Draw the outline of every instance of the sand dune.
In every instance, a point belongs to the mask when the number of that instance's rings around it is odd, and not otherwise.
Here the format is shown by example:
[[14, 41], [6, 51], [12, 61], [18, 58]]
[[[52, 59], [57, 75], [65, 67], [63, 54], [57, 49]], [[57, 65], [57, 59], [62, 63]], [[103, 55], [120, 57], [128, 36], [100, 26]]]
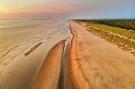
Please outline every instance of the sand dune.
[[53, 47], [46, 58], [46, 59], [43, 65], [42, 66], [40, 71], [38, 75], [35, 83], [34, 84], [33, 89], [57, 89], [58, 87], [59, 78], [61, 67], [61, 63], [63, 55], [64, 49], [64, 41], [61, 42], [57, 44], [57, 45]]

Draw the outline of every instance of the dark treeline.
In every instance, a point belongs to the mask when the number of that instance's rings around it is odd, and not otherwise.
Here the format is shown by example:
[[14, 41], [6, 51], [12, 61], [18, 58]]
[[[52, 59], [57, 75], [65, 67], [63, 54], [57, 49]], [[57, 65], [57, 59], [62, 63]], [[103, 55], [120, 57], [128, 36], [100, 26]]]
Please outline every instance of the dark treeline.
[[104, 20], [80, 20], [83, 21], [89, 22], [88, 21], [100, 24], [110, 25], [111, 26], [123, 28], [127, 29], [131, 29], [135, 30], [135, 20], [130, 20], [122, 19], [124, 20], [120, 19], [116, 20], [110, 19], [106, 20], [108, 19]]

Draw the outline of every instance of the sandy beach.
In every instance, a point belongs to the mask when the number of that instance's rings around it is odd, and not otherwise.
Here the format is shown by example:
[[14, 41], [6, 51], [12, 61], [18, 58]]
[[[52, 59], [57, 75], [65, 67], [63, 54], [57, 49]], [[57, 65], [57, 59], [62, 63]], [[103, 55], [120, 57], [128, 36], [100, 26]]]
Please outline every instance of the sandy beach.
[[[0, 89], [134, 89], [135, 87], [135, 75], [134, 77], [135, 71], [135, 57], [129, 53], [119, 48], [115, 45], [87, 31], [84, 24], [79, 24], [73, 21], [65, 20], [44, 20], [42, 21], [18, 22], [22, 24], [17, 26], [9, 25], [7, 29], [3, 26], [1, 30], [0, 28], [0, 33], [2, 33], [0, 40]], [[17, 21], [13, 24], [18, 23]]]
[[115, 45], [107, 42], [107, 41], [87, 31], [84, 24], [80, 25], [74, 22], [71, 22], [71, 29], [74, 30], [75, 30], [73, 34], [74, 34], [75, 38], [73, 38], [72, 45], [71, 50], [72, 48], [71, 59], [72, 76], [75, 87], [78, 87], [75, 89], [134, 89], [135, 87], [135, 78], [134, 73], [135, 67], [134, 62], [135, 64], [135, 56], [134, 56], [129, 53], [125, 51], [124, 51]]

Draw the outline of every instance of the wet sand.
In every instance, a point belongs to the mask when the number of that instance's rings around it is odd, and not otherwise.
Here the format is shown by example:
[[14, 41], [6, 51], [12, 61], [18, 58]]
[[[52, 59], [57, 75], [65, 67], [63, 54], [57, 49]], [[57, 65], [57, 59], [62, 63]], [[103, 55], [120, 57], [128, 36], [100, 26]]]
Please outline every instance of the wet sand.
[[[55, 45], [61, 41], [61, 40], [65, 40], [71, 37], [71, 34], [68, 32], [67, 27], [67, 21], [46, 21], [45, 25], [41, 26], [41, 28], [32, 28], [38, 31], [42, 31], [38, 33], [41, 33], [42, 32], [41, 38], [42, 36], [42, 41], [41, 40], [34, 43], [30, 46], [19, 53], [17, 56], [10, 60], [8, 64], [6, 65], [3, 64], [3, 61], [0, 65], [1, 74], [0, 77], [0, 89], [31, 89], [34, 82], [39, 72], [41, 67], [43, 64], [48, 53], [54, 46]], [[35, 49], [30, 53], [30, 54], [26, 56], [25, 53], [29, 52], [36, 44], [40, 43], [40, 42], [44, 42]], [[17, 53], [12, 52], [12, 49], [11, 51], [12, 55], [10, 56], [13, 56]], [[38, 34], [35, 36], [39, 36], [39, 34]], [[18, 50], [19, 52], [19, 49], [16, 49], [16, 51]], [[13, 39], [11, 40], [16, 40], [14, 39]], [[36, 31], [35, 34], [37, 33]], [[26, 38], [27, 40], [27, 35]], [[25, 45], [24, 46], [25, 48]]]
[[66, 42], [65, 46], [65, 50], [63, 54], [62, 64], [61, 68], [61, 72], [59, 81], [59, 85], [58, 89], [75, 89], [74, 85], [73, 84], [72, 78], [71, 77], [71, 73], [70, 60], [69, 61], [70, 57], [70, 55], [69, 57], [70, 53], [71, 41], [70, 43], [71, 39], [68, 39]]

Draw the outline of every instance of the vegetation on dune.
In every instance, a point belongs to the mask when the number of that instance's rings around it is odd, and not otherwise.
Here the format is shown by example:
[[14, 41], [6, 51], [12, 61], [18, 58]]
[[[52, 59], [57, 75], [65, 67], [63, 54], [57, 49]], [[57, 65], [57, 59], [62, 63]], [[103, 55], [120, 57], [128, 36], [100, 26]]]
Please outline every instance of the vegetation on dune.
[[135, 30], [135, 20], [129, 19], [131, 20], [121, 19], [116, 20], [118, 19], [114, 20], [115, 19], [107, 19], [105, 20], [77, 20], [79, 21], [88, 22], [92, 22], [96, 24], [103, 24], [115, 27], [126, 28], [124, 29], [131, 30], [129, 29]]
[[102, 24], [98, 24], [92, 23], [88, 25], [90, 26], [88, 27], [91, 27], [99, 30], [108, 31], [116, 34], [120, 34], [119, 35], [127, 37], [129, 39], [135, 39], [135, 31], [131, 29], [129, 30], [118, 27], [114, 27]]
[[135, 20], [93, 20], [92, 22], [96, 23], [103, 24], [116, 27], [124, 28], [128, 30], [129, 29], [135, 30]]

